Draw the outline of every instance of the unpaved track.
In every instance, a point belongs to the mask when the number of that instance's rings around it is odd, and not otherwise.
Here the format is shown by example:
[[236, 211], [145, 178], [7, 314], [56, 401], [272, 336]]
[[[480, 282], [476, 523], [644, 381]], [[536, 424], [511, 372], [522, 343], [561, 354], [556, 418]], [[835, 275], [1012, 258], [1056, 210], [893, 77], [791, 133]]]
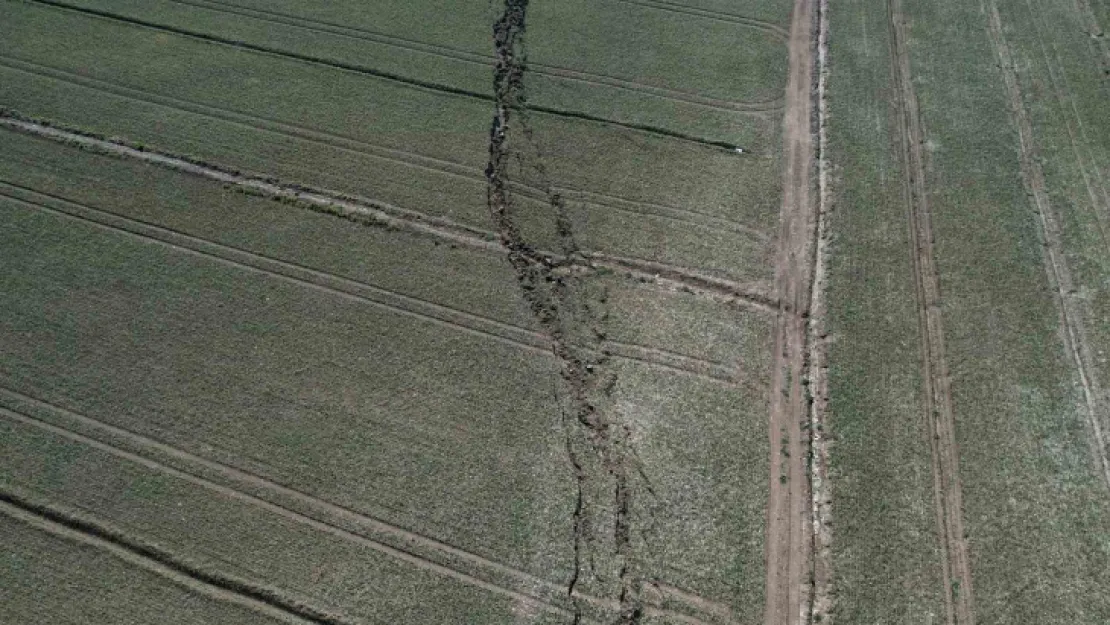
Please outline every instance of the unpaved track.
[[1064, 251], [1060, 226], [1052, 209], [1034, 138], [1032, 124], [1024, 104], [1016, 71], [996, 5], [993, 0], [982, 5], [989, 18], [989, 34], [999, 61], [1019, 138], [1021, 168], [1023, 179], [1032, 196], [1045, 240], [1045, 266], [1058, 303], [1065, 347], [1076, 368], [1083, 389], [1088, 425], [1091, 431], [1096, 462], [1106, 486], [1110, 489], [1110, 462], [1107, 445], [1107, 431], [1110, 427], [1110, 415], [1100, 399], [1104, 397], [1100, 382], [1095, 373], [1091, 348], [1083, 321], [1084, 320]]
[[940, 538], [947, 624], [952, 625], [973, 625], [974, 619], [970, 565], [962, 515], [962, 501], [954, 418], [941, 315], [938, 272], [935, 264], [930, 212], [925, 181], [926, 170], [922, 148], [924, 133], [911, 77], [905, 18], [900, 0], [888, 0], [889, 24], [893, 48], [891, 61], [896, 93], [895, 101], [904, 169], [904, 200], [907, 207], [918, 310], [922, 355], [923, 401], [931, 450], [937, 522]]
[[808, 582], [813, 542], [807, 459], [809, 445], [802, 426], [810, 418], [803, 387], [807, 358], [807, 313], [810, 302], [816, 220], [813, 166], [816, 150], [811, 123], [814, 112], [813, 100], [815, 0], [795, 0], [789, 42], [790, 67], [785, 99], [783, 151], [785, 155], [783, 200], [775, 282], [778, 309], [773, 328], [773, 367], [770, 403], [770, 487], [767, 511], [765, 625], [786, 625], [804, 621], [808, 613]]
[[809, 311], [807, 381], [810, 394], [809, 427], [811, 458], [809, 466], [813, 531], [813, 578], [806, 623], [832, 623], [833, 603], [832, 533], [832, 488], [828, 473], [831, 441], [826, 430], [828, 394], [827, 365], [827, 346], [825, 320], [826, 301], [825, 292], [827, 281], [826, 262], [829, 240], [828, 214], [830, 209], [827, 126], [828, 36], [828, 0], [817, 0], [817, 95], [817, 213], [816, 242]]

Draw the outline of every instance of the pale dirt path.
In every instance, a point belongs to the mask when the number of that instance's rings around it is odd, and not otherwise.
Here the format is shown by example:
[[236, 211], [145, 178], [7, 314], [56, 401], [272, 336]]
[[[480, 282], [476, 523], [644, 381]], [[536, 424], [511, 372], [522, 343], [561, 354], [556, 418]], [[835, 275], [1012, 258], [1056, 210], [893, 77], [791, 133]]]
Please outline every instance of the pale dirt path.
[[1018, 134], [1022, 177], [1032, 196], [1045, 241], [1046, 254], [1045, 259], [1046, 271], [1060, 310], [1062, 333], [1068, 355], [1072, 360], [1080, 379], [1086, 407], [1088, 425], [1091, 431], [1096, 461], [1104, 482], [1110, 488], [1110, 461], [1108, 457], [1107, 432], [1110, 427], [1110, 410], [1100, 401], [1104, 396], [1093, 362], [1093, 356], [1084, 323], [1084, 319], [1064, 251], [1061, 229], [1051, 206], [1029, 115], [1025, 107], [1015, 67], [996, 4], [992, 0], [982, 5], [989, 18], [989, 34], [1000, 64]]
[[817, 149], [812, 131], [815, 0], [795, 0], [789, 42], [789, 75], [785, 98], [783, 150], [785, 156], [783, 200], [775, 282], [778, 309], [773, 328], [774, 346], [769, 428], [770, 446], [770, 488], [767, 512], [765, 625], [785, 625], [804, 621], [808, 613], [808, 582], [813, 541], [807, 459], [809, 443], [801, 426], [810, 419], [802, 382], [806, 373], [807, 321], [813, 266], [816, 219], [813, 166]]
[[813, 533], [813, 575], [808, 614], [803, 623], [832, 624], [834, 606], [832, 550], [832, 484], [828, 476], [831, 441], [827, 429], [828, 384], [827, 371], [827, 341], [825, 324], [827, 275], [826, 263], [829, 252], [830, 166], [828, 157], [827, 116], [827, 84], [829, 76], [828, 55], [828, 0], [817, 0], [817, 81], [816, 85], [817, 127], [817, 211], [816, 244], [808, 323], [809, 346], [807, 372], [810, 395], [809, 426], [811, 459], [810, 468], [811, 509]]
[[905, 18], [900, 0], [888, 0], [889, 22], [893, 47], [892, 69], [896, 90], [896, 105], [902, 155], [904, 160], [904, 200], [907, 206], [922, 347], [923, 401], [929, 432], [927, 437], [931, 448], [937, 521], [942, 557], [946, 622], [950, 625], [972, 625], [974, 621], [971, 573], [962, 515], [962, 498], [949, 373], [946, 362], [940, 302], [939, 278], [934, 256], [930, 212], [925, 179], [926, 167], [922, 149], [924, 133], [911, 77]]

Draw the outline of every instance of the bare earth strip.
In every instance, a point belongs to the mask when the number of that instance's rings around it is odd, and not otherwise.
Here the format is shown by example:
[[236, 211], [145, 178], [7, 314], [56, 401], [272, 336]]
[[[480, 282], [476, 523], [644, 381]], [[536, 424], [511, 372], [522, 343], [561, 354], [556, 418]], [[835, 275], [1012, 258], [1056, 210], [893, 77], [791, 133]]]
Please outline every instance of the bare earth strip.
[[825, 428], [828, 402], [827, 349], [825, 318], [825, 292], [827, 281], [826, 263], [830, 238], [828, 220], [830, 208], [826, 89], [828, 78], [828, 0], [817, 0], [817, 110], [818, 156], [816, 248], [814, 252], [814, 266], [811, 290], [807, 338], [809, 345], [806, 382], [810, 396], [809, 432], [810, 438], [810, 480], [813, 532], [813, 578], [807, 618], [804, 623], [832, 623], [833, 605], [832, 530], [832, 485], [828, 475], [831, 441]]
[[809, 449], [802, 424], [810, 419], [803, 384], [806, 373], [808, 309], [810, 304], [816, 222], [812, 167], [816, 148], [812, 134], [814, 41], [813, 32], [815, 13], [813, 0], [795, 0], [789, 45], [790, 67], [785, 103], [783, 151], [785, 155], [783, 200], [775, 283], [778, 308], [773, 331], [773, 366], [770, 405], [770, 489], [767, 509], [765, 625], [785, 625], [806, 619], [808, 613], [808, 580], [813, 542], [807, 459]]
[[922, 345], [924, 400], [932, 457], [938, 528], [941, 539], [946, 620], [949, 625], [972, 625], [974, 621], [970, 564], [963, 522], [962, 500], [949, 373], [946, 362], [940, 303], [939, 278], [934, 258], [932, 229], [925, 180], [925, 166], [922, 148], [924, 133], [911, 77], [905, 18], [899, 0], [888, 0], [889, 24], [893, 45], [892, 70], [897, 91], [895, 100], [904, 167], [904, 199], [907, 207]]
[[1025, 108], [1014, 64], [995, 2], [984, 3], [984, 10], [989, 13], [989, 34], [999, 60], [1018, 132], [1022, 176], [1033, 198], [1045, 240], [1045, 264], [1050, 284], [1054, 286], [1060, 311], [1065, 347], [1075, 366], [1081, 382], [1085, 401], [1088, 425], [1092, 433], [1096, 461], [1106, 485], [1110, 489], [1110, 462], [1108, 458], [1107, 433], [1110, 428], [1110, 415], [1101, 400], [1104, 396], [1093, 362], [1093, 358], [1074, 284], [1067, 264], [1059, 225], [1050, 203], [1044, 175], [1034, 138], [1032, 124]]
[[[120, 141], [112, 141], [0, 113], [0, 126], [102, 153], [136, 159], [173, 170], [214, 180], [252, 193], [294, 202], [301, 207], [361, 222], [400, 228], [490, 253], [500, 254], [500, 247], [492, 233], [460, 224], [454, 221], [375, 201], [296, 185], [278, 183], [269, 179], [127, 145]], [[708, 296], [718, 301], [735, 304], [762, 312], [772, 312], [775, 306], [773, 299], [741, 283], [704, 275], [688, 269], [646, 260], [614, 256], [596, 252], [586, 252], [594, 265], [607, 268], [640, 282], [651, 284], [669, 290], [683, 290]], [[555, 259], [558, 254], [541, 251]]]

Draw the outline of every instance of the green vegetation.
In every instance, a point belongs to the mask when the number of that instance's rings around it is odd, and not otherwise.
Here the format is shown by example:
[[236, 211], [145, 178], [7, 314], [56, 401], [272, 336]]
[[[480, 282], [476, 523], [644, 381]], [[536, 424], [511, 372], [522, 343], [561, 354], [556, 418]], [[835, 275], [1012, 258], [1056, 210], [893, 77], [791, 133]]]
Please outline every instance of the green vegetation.
[[[0, 52], [1, 98], [12, 109], [104, 135], [119, 135], [144, 146], [314, 186], [357, 194], [408, 209], [447, 217], [475, 227], [489, 228], [483, 172], [492, 103], [428, 91], [375, 78], [42, 7], [18, 5], [7, 8]], [[757, 146], [750, 157], [607, 125], [536, 114], [534, 121], [537, 145], [549, 162], [550, 177], [565, 191], [576, 219], [583, 224], [583, 244], [618, 254], [693, 267], [744, 280], [768, 276], [766, 242], [737, 232], [737, 224], [768, 233], [775, 223], [777, 190], [775, 124], [754, 124], [744, 144]], [[536, 239], [554, 245], [553, 235], [537, 216], [546, 212], [541, 188], [520, 189], [519, 205]], [[68, 52], [73, 38], [86, 42], [80, 59]]]
[[0, 598], [8, 615], [25, 615], [37, 623], [54, 623], [60, 625], [115, 625], [119, 623], [159, 621], [172, 613], [173, 623], [184, 625], [269, 625], [282, 622], [232, 603], [206, 596], [87, 544], [78, 543], [4, 515], [0, 515], [0, 532], [6, 539], [0, 555]]
[[906, 215], [897, 132], [887, 99], [892, 88], [889, 29], [884, 5], [854, 0], [832, 4], [830, 31], [837, 34], [829, 95], [830, 113], [829, 139], [836, 180], [831, 227], [834, 239], [829, 261], [829, 333], [834, 339], [829, 348], [829, 420], [835, 442], [831, 463], [835, 515], [834, 570], [837, 601], [836, 623], [903, 623], [942, 622], [941, 575], [933, 497], [931, 464], [922, 399], [921, 358]]
[[[1006, 37], [1015, 60], [1044, 173], [1050, 201], [1062, 229], [1065, 253], [1085, 316], [1083, 322], [1095, 352], [1091, 364], [1093, 373], [1105, 388], [1110, 379], [1110, 261], [1110, 126], [1105, 104], [1110, 94], [1110, 77], [1100, 71], [1110, 59], [1102, 56], [1096, 38], [1075, 35], [1086, 28], [1076, 3], [1062, 2], [1037, 3], [1013, 2], [999, 7]], [[1092, 8], [1107, 7], [1106, 3], [1094, 2]]]
[[[531, 592], [537, 577], [556, 606], [570, 574], [571, 486], [554, 391], [555, 365], [542, 348], [499, 341], [398, 309], [335, 296], [312, 285], [333, 283], [330, 278], [258, 271], [266, 258], [444, 305], [530, 331], [533, 325], [510, 289], [501, 257], [408, 232], [363, 226], [168, 170], [5, 131], [0, 165], [6, 227], [4, 239], [5, 335], [17, 337], [0, 365], [2, 386], [263, 478], [505, 565], [517, 572], [491, 582]], [[764, 394], [768, 327], [760, 317], [680, 291], [669, 293], [610, 273], [603, 277], [611, 301], [609, 333], [616, 344], [614, 410], [628, 419], [654, 492], [638, 513], [652, 518], [649, 563], [667, 582], [748, 613], [761, 603], [763, 503], [766, 499]], [[257, 554], [258, 561], [333, 562], [340, 545], [313, 556], [279, 551], [282, 544], [314, 544], [291, 530], [258, 531], [278, 521], [249, 505], [227, 512], [190, 481], [187, 499], [176, 482], [102, 458], [103, 452], [71, 442], [53, 449], [12, 433], [10, 459], [27, 452], [60, 469], [24, 471], [31, 460], [12, 462], [2, 480], [83, 509], [182, 554], [209, 553], [241, 562], [232, 547]], [[455, 614], [485, 605], [473, 622], [503, 622], [502, 604], [403, 563], [355, 550], [352, 577], [393, 580], [399, 590], [362, 591], [344, 582], [316, 591], [297, 576], [266, 577], [262, 564], [237, 572], [289, 591], [319, 592], [311, 600], [369, 614], [410, 613], [411, 606], [381, 603], [381, 593], [410, 601], [406, 587], [443, 595], [423, 607]], [[622, 345], [642, 345], [717, 363], [742, 383], [738, 386], [622, 356]], [[8, 393], [4, 406], [72, 430], [74, 417]], [[183, 542], [179, 534], [202, 518], [239, 519], [240, 532], [278, 543], [257, 545], [219, 523]], [[473, 561], [432, 551], [453, 570], [470, 571]], [[177, 515], [176, 501], [186, 501], [198, 517]], [[489, 564], [467, 574], [489, 579]], [[127, 450], [133, 439], [106, 441]], [[97, 225], [151, 235], [141, 238]], [[512, 340], [521, 334], [491, 326]]]
[[[1110, 504], [1097, 473], [1077, 371], [1061, 339], [1060, 314], [1048, 279], [1038, 216], [1021, 178], [1017, 130], [988, 29], [988, 16], [977, 3], [906, 3], [911, 74], [921, 110], [927, 170], [925, 179], [942, 297], [941, 309], [951, 384], [973, 588], [952, 583], [959, 596], [970, 593], [980, 623], [1104, 623], [1110, 615], [1103, 586], [1110, 543]], [[889, 16], [884, 7], [851, 2], [832, 5], [833, 57], [830, 140], [836, 172], [835, 248], [831, 256], [830, 329], [835, 339], [830, 352], [831, 423], [834, 431], [835, 563], [839, 622], [925, 622], [943, 619], [942, 587], [925, 416], [921, 408], [920, 357], [903, 181], [897, 123], [885, 103], [893, 89]], [[1090, 220], [1063, 203], [1055, 208], [1067, 219]], [[1019, 3], [1000, 7], [1005, 17], [1029, 14]], [[1055, 177], [1074, 166], [1062, 161], [1044, 165]], [[1061, 20], [1061, 7], [1037, 12], [1040, 20]], [[1028, 77], [1027, 93], [1040, 94], [1046, 85]], [[1036, 36], [1024, 25], [1015, 41]], [[1099, 90], [1088, 71], [1085, 89]]]

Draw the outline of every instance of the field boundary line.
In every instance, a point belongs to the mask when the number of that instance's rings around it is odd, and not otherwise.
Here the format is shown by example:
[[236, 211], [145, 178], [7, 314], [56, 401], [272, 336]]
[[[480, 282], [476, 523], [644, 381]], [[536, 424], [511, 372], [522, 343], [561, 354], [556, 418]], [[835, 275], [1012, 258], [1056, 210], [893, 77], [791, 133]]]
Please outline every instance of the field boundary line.
[[[247, 271], [258, 272], [345, 298], [350, 298], [402, 314], [495, 340], [538, 353], [549, 354], [550, 348], [544, 335], [538, 332], [327, 272], [130, 218], [0, 180], [0, 196], [28, 204], [37, 209], [66, 216], [146, 240], [152, 240], [172, 247], [178, 251], [200, 255]], [[732, 373], [725, 365], [660, 348], [613, 341], [614, 356], [730, 384], [736, 382]], [[18, 193], [43, 196], [51, 202], [66, 205], [66, 209], [19, 197]], [[14, 196], [6, 187], [19, 190]]]
[[[46, 78], [109, 94], [118, 97], [210, 118], [258, 131], [267, 132], [373, 158], [384, 160], [441, 175], [459, 177], [477, 184], [485, 180], [481, 170], [447, 160], [379, 145], [327, 131], [175, 97], [145, 91], [129, 86], [80, 75], [64, 70], [8, 56], [0, 56], [0, 65], [16, 71]], [[602, 207], [637, 215], [670, 220], [710, 229], [722, 228], [766, 242], [770, 237], [764, 232], [731, 219], [700, 211], [575, 189], [558, 187], [557, 191], [569, 198]], [[533, 200], [546, 201], [541, 189], [521, 183], [514, 183], [511, 189]], [[481, 229], [462, 226], [476, 232]], [[429, 220], [437, 218], [425, 215]]]
[[1032, 123], [1025, 108], [1018, 78], [998, 10], [994, 0], [983, 3], [983, 10], [988, 13], [990, 38], [998, 57], [1018, 133], [1022, 177], [1033, 199], [1046, 245], [1045, 268], [1060, 311], [1060, 319], [1065, 348], [1072, 360], [1080, 379], [1087, 415], [1087, 423], [1092, 435], [1096, 462], [1099, 466], [1105, 486], [1110, 489], [1110, 469], [1106, 433], [1110, 428], [1110, 418], [1105, 407], [1100, 405], [1103, 395], [1100, 383], [1095, 375], [1090, 345], [1074, 293], [1074, 285], [1064, 252], [1061, 230], [1051, 205], [1046, 182], [1035, 142]]
[[209, 598], [236, 605], [285, 623], [311, 623], [315, 625], [355, 625], [356, 621], [324, 612], [298, 601], [286, 597], [279, 591], [228, 575], [204, 569], [198, 565], [177, 557], [159, 547], [139, 541], [119, 530], [68, 511], [37, 502], [21, 493], [17, 494], [7, 485], [0, 483], [0, 514], [38, 530], [74, 543], [87, 545], [108, 553], [116, 559], [164, 578], [176, 585]]
[[[0, 127], [112, 156], [130, 158], [237, 187], [251, 194], [257, 194], [293, 203], [296, 207], [350, 220], [365, 225], [386, 225], [445, 240], [478, 250], [500, 255], [502, 251], [493, 234], [449, 220], [365, 198], [278, 182], [273, 179], [146, 149], [119, 139], [107, 139], [33, 119], [0, 109]], [[702, 275], [687, 269], [651, 261], [586, 252], [595, 265], [615, 271], [639, 283], [648, 284], [671, 291], [684, 291], [761, 312], [772, 312], [772, 300], [759, 291], [733, 281]], [[558, 254], [540, 250], [540, 254], [556, 259]]]
[[828, 366], [826, 324], [827, 259], [831, 240], [829, 214], [832, 209], [827, 125], [828, 121], [827, 85], [829, 78], [829, 27], [828, 0], [818, 0], [816, 6], [817, 18], [816, 83], [817, 169], [817, 219], [815, 238], [814, 263], [807, 330], [808, 350], [806, 368], [806, 383], [809, 394], [809, 418], [811, 519], [813, 524], [813, 570], [807, 615], [801, 625], [831, 625], [834, 619], [834, 578], [832, 549], [833, 515], [832, 483], [829, 477], [830, 449], [833, 443], [827, 429], [829, 389], [827, 371]]
[[[217, 12], [243, 16], [310, 31], [366, 41], [454, 61], [478, 65], [492, 69], [494, 58], [456, 48], [414, 40], [364, 28], [355, 27], [272, 10], [247, 7], [235, 3], [212, 0], [167, 0], [173, 3]], [[547, 64], [530, 62], [529, 72], [633, 92], [642, 95], [724, 111], [762, 115], [782, 108], [779, 99], [761, 101], [735, 101], [684, 91], [650, 85], [632, 80]]]
[[903, 199], [906, 205], [917, 305], [922, 354], [923, 397], [934, 478], [934, 494], [942, 560], [946, 622], [950, 625], [974, 625], [972, 579], [963, 516], [957, 440], [942, 322], [939, 277], [934, 258], [931, 216], [925, 179], [926, 167], [922, 150], [924, 132], [911, 75], [905, 18], [900, 0], [886, 0], [892, 45], [891, 58], [900, 146], [904, 166]]
[[775, 271], [775, 299], [778, 304], [773, 326], [772, 382], [768, 420], [769, 464], [769, 485], [765, 547], [766, 581], [763, 621], [764, 625], [790, 625], [804, 623], [809, 614], [814, 542], [808, 460], [811, 444], [803, 424], [810, 420], [810, 409], [803, 386], [808, 366], [809, 317], [814, 276], [819, 207], [814, 196], [814, 162], [819, 153], [815, 141], [815, 53], [817, 46], [817, 16], [814, 6], [816, 0], [795, 0], [792, 11], [789, 51], [790, 61], [783, 125], [783, 193]]
[[711, 10], [663, 0], [615, 0], [616, 2], [700, 17], [708, 19], [747, 26], [756, 29], [775, 35], [782, 40], [784, 44], [789, 44], [790, 32], [781, 26], [768, 21], [758, 19], [725, 12]]
[[[1059, 52], [1055, 42], [1052, 42], [1052, 56], [1050, 56], [1041, 27], [1043, 22], [1036, 8], [1027, 0], [1026, 5], [1035, 29], [1054, 97], [1057, 103], [1059, 112], [1065, 123], [1073, 153], [1083, 178], [1091, 203], [1091, 207], [1106, 253], [1110, 253], [1110, 197], [1104, 182], [1098, 175], [1099, 168], [1097, 163], [1091, 163], [1092, 158], [1089, 147], [1090, 141], [1074, 98], [1070, 84], [1064, 71], [1059, 71]], [[1082, 143], [1077, 139], [1072, 119], [1078, 128]], [[1092, 182], [1091, 169], [1096, 171]], [[1057, 58], [1055, 64], [1051, 57]]]
[[[0, 385], [0, 417], [42, 429], [255, 506], [277, 515], [412, 564], [423, 569], [566, 616], [571, 616], [573, 607], [563, 584], [550, 581], [390, 523], [374, 516], [338, 505], [239, 468], [197, 455], [183, 449], [79, 413]], [[618, 609], [618, 602], [576, 592], [574, 597], [593, 607], [597, 621], [602, 621]], [[708, 625], [714, 623], [652, 605], [652, 613], [694, 625]], [[697, 602], [684, 602], [696, 609], [702, 609]], [[38, 414], [29, 414], [28, 405]]]
[[[36, 4], [91, 17], [169, 33], [175, 35], [309, 64], [321, 66], [393, 82], [423, 91], [489, 102], [493, 101], [491, 96], [480, 92], [413, 78], [372, 68], [272, 48], [157, 23], [102, 10], [76, 6], [60, 0], [22, 0], [26, 3]], [[646, 124], [619, 121], [579, 111], [572, 111], [549, 106], [535, 105], [531, 110], [548, 115], [614, 126], [628, 130], [696, 144], [706, 147], [734, 150], [736, 146], [727, 142], [697, 136], [683, 132]]]

